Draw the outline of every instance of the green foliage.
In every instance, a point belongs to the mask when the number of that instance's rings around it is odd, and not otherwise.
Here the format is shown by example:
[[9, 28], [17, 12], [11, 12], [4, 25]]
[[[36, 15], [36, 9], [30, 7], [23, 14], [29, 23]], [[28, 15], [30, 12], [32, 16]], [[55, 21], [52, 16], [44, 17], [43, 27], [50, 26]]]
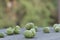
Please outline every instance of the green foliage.
[[4, 28], [2, 27], [6, 28], [4, 27], [15, 26], [16, 25], [15, 21], [11, 20], [8, 16], [6, 12], [6, 4], [5, 0], [0, 0], [0, 28]]
[[[16, 0], [19, 4], [18, 3], [19, 7], [17, 9], [13, 8], [13, 11], [16, 12], [17, 10], [21, 11], [21, 10], [24, 11], [22, 9], [20, 10], [21, 6], [20, 8], [21, 4], [23, 8], [24, 6], [26, 13], [24, 17], [25, 18], [21, 18], [24, 20], [20, 21], [22, 20], [19, 20], [21, 24], [19, 25], [23, 26], [27, 23], [29, 22], [33, 22], [35, 25], [40, 26], [49, 26], [51, 24], [49, 23], [54, 23], [55, 21], [56, 20], [49, 17], [53, 14], [53, 16], [56, 17], [55, 13], [54, 14], [55, 10], [56, 2], [58, 0]], [[4, 27], [15, 26], [16, 26], [16, 21], [11, 20], [7, 15], [5, 12], [6, 8], [6, 4], [5, 0], [0, 0], [0, 28]], [[55, 16], [54, 16], [54, 15], [55, 15]]]
[[35, 23], [35, 25], [42, 26], [46, 26], [50, 25], [50, 23], [55, 19], [50, 18], [51, 15], [53, 10], [54, 10], [55, 7], [54, 6], [51, 1], [45, 0], [20, 0], [21, 4], [24, 5], [24, 6], [26, 10], [26, 14], [23, 19], [21, 23], [21, 25], [25, 25], [26, 23], [31, 22]]

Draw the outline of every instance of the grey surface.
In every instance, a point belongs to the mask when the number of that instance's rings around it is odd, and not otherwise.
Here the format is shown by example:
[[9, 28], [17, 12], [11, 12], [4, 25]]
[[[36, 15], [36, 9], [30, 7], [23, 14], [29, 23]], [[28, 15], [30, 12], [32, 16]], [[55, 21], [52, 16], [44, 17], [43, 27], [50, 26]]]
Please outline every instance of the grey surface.
[[[21, 28], [21, 30], [20, 34], [16, 35], [11, 35], [9, 36], [5, 34], [5, 37], [4, 38], [0, 38], [0, 40], [60, 40], [60, 32], [56, 33], [53, 29], [54, 28], [50, 28], [50, 33], [43, 33], [43, 29], [42, 28], [38, 28], [38, 31], [35, 37], [30, 39], [24, 37], [23, 32], [26, 30], [23, 28]], [[6, 31], [6, 29], [0, 29], [0, 32], [5, 33]]]

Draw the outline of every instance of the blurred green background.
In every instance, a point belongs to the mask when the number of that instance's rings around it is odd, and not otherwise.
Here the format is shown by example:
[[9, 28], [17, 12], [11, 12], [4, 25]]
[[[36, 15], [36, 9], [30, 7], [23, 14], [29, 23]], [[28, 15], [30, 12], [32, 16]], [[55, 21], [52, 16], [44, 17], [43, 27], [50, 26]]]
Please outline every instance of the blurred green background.
[[27, 23], [32, 22], [37, 26], [41, 26], [45, 27], [46, 26], [50, 26], [54, 24], [55, 23], [57, 23], [57, 0], [0, 0], [0, 28], [10, 27], [11, 26], [20, 25], [22, 27]]

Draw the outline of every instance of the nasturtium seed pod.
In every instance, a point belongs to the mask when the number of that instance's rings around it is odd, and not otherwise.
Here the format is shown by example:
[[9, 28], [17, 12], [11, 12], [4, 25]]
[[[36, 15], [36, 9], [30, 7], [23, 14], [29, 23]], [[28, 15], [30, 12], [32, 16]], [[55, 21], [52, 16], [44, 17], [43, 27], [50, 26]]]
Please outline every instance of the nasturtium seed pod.
[[34, 36], [36, 35], [36, 31], [35, 28], [32, 28], [31, 30]]
[[55, 32], [59, 32], [60, 31], [60, 27], [55, 27]]
[[14, 33], [17, 34], [21, 33], [20, 32], [20, 27], [18, 26], [17, 25], [14, 29]]
[[20, 30], [18, 29], [14, 29], [14, 33], [16, 34], [19, 34], [20, 32]]
[[50, 31], [49, 32], [49, 27], [44, 27], [43, 30], [44, 33], [49, 33]]
[[31, 30], [27, 30], [24, 32], [24, 36], [27, 38], [33, 38], [34, 36], [32, 31]]
[[54, 28], [58, 26], [58, 24], [54, 24], [53, 26]]
[[14, 29], [10, 27], [8, 28], [7, 28], [6, 32], [8, 35], [12, 35], [14, 33]]
[[20, 29], [20, 26], [17, 25], [15, 28]]
[[29, 30], [34, 27], [34, 23], [29, 23], [25, 25], [25, 27], [28, 31]]

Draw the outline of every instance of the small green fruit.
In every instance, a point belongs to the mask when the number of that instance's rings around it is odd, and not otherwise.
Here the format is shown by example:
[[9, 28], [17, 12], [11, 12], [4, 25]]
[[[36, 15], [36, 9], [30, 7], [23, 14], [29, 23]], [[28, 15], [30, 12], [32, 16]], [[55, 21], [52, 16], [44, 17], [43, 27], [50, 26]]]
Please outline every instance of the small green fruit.
[[60, 31], [60, 27], [55, 27], [55, 32], [59, 32]]
[[18, 29], [14, 29], [14, 33], [16, 34], [19, 34], [20, 32], [20, 30]]
[[15, 28], [20, 29], [20, 26], [16, 26]]
[[4, 36], [4, 34], [2, 33], [0, 33], [0, 38], [3, 38]]
[[31, 30], [27, 30], [24, 32], [24, 36], [27, 38], [33, 38], [34, 36]]
[[54, 24], [53, 26], [54, 28], [58, 26], [58, 24]]
[[49, 27], [44, 27], [43, 31], [46, 33], [47, 33], [51, 32], [49, 31]]
[[14, 33], [14, 29], [13, 29], [10, 27], [8, 28], [6, 33], [9, 35], [13, 34]]
[[17, 34], [21, 33], [20, 32], [20, 27], [18, 26], [17, 25], [14, 29], [14, 33]]
[[25, 27], [28, 31], [29, 30], [34, 27], [34, 23], [29, 23], [25, 25]]
[[34, 36], [36, 35], [36, 31], [35, 28], [32, 28], [31, 30]]

